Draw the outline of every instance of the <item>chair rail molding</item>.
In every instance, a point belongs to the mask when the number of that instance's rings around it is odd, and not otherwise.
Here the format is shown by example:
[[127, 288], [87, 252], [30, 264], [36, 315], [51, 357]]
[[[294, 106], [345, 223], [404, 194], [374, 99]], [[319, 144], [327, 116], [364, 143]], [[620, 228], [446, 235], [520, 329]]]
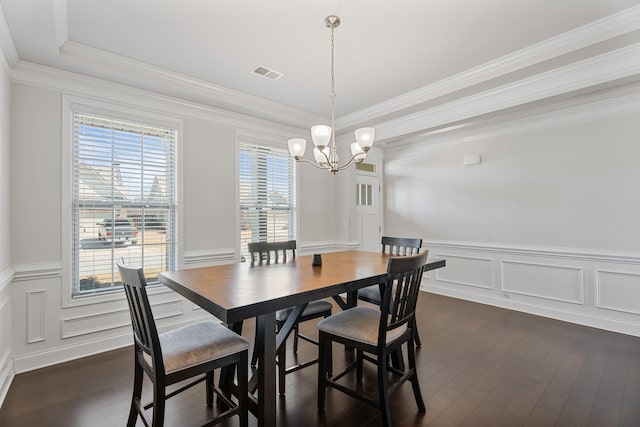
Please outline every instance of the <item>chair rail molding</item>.
[[225, 248], [223, 249], [214, 249], [196, 250], [184, 251], [183, 264], [185, 268], [196, 267], [203, 267], [213, 265], [227, 264], [236, 262], [236, 251], [232, 248]]
[[312, 242], [305, 242], [298, 245], [298, 252], [302, 255], [310, 255], [316, 253], [322, 253], [338, 251], [354, 250], [358, 250], [360, 246], [360, 243], [355, 241], [316, 241]]
[[13, 282], [18, 282], [56, 278], [60, 278], [62, 275], [62, 266], [61, 262], [47, 262], [43, 263], [32, 263], [16, 265], [13, 267], [15, 271]]

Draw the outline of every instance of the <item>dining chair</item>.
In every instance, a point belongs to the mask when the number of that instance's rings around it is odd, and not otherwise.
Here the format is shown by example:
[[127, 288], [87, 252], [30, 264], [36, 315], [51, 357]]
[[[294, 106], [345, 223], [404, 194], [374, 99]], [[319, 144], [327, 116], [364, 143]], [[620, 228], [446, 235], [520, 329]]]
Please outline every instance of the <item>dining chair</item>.
[[[414, 334], [416, 304], [427, 255], [427, 251], [415, 255], [389, 258], [386, 280], [384, 286], [381, 309], [377, 310], [369, 307], [357, 306], [333, 315], [319, 322], [318, 411], [324, 411], [326, 387], [331, 387], [377, 408], [381, 411], [382, 421], [385, 427], [392, 425], [389, 402], [389, 394], [398, 389], [406, 380], [411, 382], [416, 403], [421, 414], [426, 411], [420, 388], [415, 359]], [[332, 376], [332, 345], [334, 341], [356, 349], [356, 360], [339, 373]], [[378, 398], [374, 399], [365, 394], [367, 387], [363, 383], [363, 360], [375, 363], [377, 367], [377, 376]], [[397, 368], [390, 366], [391, 354], [400, 351], [406, 342], [409, 367]], [[356, 384], [352, 387], [340, 379], [356, 368]], [[389, 383], [389, 372], [397, 379], [393, 382]]]
[[[246, 427], [248, 423], [248, 342], [224, 326], [212, 320], [202, 321], [162, 333], [158, 333], [146, 289], [146, 281], [142, 268], [134, 268], [126, 266], [121, 258], [117, 264], [128, 303], [134, 335], [134, 386], [127, 427], [134, 427], [139, 416], [146, 426], [164, 426], [166, 400], [202, 381], [206, 381], [206, 406], [212, 406], [214, 391], [228, 409], [209, 420], [205, 425], [214, 425], [234, 415], [239, 416], [241, 426]], [[233, 365], [237, 368], [238, 392], [238, 401], [235, 403], [214, 385], [214, 369]], [[141, 401], [143, 378], [145, 372], [153, 385], [153, 402], [143, 405]], [[192, 381], [168, 393], [167, 387], [189, 379]], [[151, 422], [145, 411], [153, 407]]]
[[[383, 236], [381, 242], [382, 253], [387, 254], [401, 256], [414, 255], [420, 252], [422, 245], [422, 238], [404, 238]], [[381, 305], [381, 287], [378, 285], [374, 285], [358, 290], [358, 299], [377, 305]], [[417, 327], [414, 331], [415, 335], [415, 343], [417, 347], [421, 347], [421, 343]]]
[[[291, 261], [295, 260], [297, 245], [295, 239], [284, 242], [259, 242], [247, 243], [252, 266], [263, 264], [267, 264]], [[326, 318], [331, 315], [333, 307], [331, 303], [325, 300], [315, 300], [308, 304], [293, 327], [294, 336], [293, 349], [295, 355], [298, 350], [298, 340], [302, 339], [315, 345], [319, 343], [312, 338], [299, 333], [299, 324], [306, 321], [322, 318]], [[285, 375], [317, 363], [318, 358], [286, 368], [286, 341], [280, 348], [277, 356], [279, 389], [280, 396], [285, 394]], [[294, 307], [276, 311], [276, 326], [278, 330], [285, 324]], [[252, 367], [256, 367], [257, 357], [255, 344], [251, 362]]]

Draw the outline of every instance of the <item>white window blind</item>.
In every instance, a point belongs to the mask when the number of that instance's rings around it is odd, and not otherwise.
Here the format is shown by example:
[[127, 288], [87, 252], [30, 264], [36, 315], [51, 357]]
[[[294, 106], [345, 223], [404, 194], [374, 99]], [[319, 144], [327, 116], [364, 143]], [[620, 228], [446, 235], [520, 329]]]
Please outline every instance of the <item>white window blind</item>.
[[158, 273], [174, 267], [176, 263], [176, 130], [138, 124], [75, 112], [73, 116], [73, 134], [72, 223], [73, 237], [72, 272], [74, 297], [112, 290], [122, 285], [114, 262], [122, 256], [129, 265], [142, 266], [148, 283], [157, 282]]
[[295, 173], [294, 163], [287, 150], [261, 145], [242, 142], [239, 148], [239, 193], [241, 238], [240, 242], [242, 259], [248, 259], [247, 244], [251, 242], [270, 242], [291, 240], [295, 239], [296, 220]]

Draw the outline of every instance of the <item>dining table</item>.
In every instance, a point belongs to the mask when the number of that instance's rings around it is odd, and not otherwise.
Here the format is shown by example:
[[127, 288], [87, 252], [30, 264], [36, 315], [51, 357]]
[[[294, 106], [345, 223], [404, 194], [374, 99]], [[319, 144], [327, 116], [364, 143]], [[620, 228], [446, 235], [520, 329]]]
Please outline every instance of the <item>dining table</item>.
[[[276, 425], [276, 355], [279, 348], [284, 345], [296, 322], [308, 303], [314, 300], [332, 297], [343, 310], [357, 305], [357, 289], [378, 284], [385, 281], [389, 254], [353, 250], [324, 253], [320, 255], [321, 265], [314, 265], [314, 255], [298, 256], [287, 262], [253, 265], [247, 262], [161, 272], [159, 276], [160, 282], [221, 320], [237, 333], [241, 333], [243, 321], [256, 318], [255, 343], [258, 355], [258, 364], [249, 382], [249, 408], [257, 418], [259, 426], [271, 427]], [[294, 307], [285, 324], [277, 330], [275, 318], [276, 311]], [[228, 390], [233, 389], [232, 371], [226, 370], [221, 375], [221, 385]], [[437, 269], [445, 266], [445, 259], [427, 259], [425, 271]]]

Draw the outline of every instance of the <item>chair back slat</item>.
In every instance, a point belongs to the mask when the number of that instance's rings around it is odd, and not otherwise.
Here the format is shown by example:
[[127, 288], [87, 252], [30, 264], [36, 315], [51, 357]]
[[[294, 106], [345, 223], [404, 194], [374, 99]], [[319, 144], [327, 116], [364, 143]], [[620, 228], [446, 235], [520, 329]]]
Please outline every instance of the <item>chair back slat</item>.
[[381, 317], [378, 338], [378, 345], [385, 345], [387, 332], [407, 324], [410, 328], [414, 328], [416, 305], [425, 264], [429, 251], [424, 251], [415, 255], [396, 257], [390, 257], [388, 265], [387, 278], [381, 306]]
[[381, 242], [383, 255], [387, 253], [391, 255], [404, 256], [414, 255], [420, 252], [420, 248], [422, 247], [422, 238], [403, 238], [383, 236]]
[[291, 259], [295, 259], [296, 255], [296, 241], [294, 240], [283, 242], [256, 242], [248, 243], [248, 249], [251, 259], [251, 265], [255, 265], [257, 258], [257, 263], [261, 264], [265, 262], [268, 266], [272, 261], [277, 263], [281, 260], [286, 263], [288, 259], [288, 253], [291, 253]]
[[164, 373], [164, 368], [156, 325], [154, 320], [153, 315], [146, 290], [146, 281], [142, 268], [134, 268], [126, 266], [121, 258], [117, 263], [123, 285], [129, 308], [136, 347], [140, 350], [150, 355], [152, 359], [154, 369], [159, 372]]

